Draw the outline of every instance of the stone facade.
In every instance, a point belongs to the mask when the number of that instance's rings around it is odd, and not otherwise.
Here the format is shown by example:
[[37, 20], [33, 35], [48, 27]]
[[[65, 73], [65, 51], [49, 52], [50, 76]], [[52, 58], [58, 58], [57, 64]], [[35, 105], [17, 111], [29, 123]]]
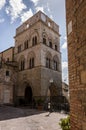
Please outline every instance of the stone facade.
[[0, 61], [1, 59], [0, 64], [0, 104], [13, 104], [14, 96], [15, 87], [17, 84], [17, 68], [16, 64], [13, 60], [13, 57], [14, 47], [12, 47], [8, 49], [1, 53], [0, 54]]
[[52, 80], [58, 91], [58, 95], [61, 95], [62, 91], [62, 79], [61, 62], [60, 43], [60, 37], [59, 30], [59, 26], [53, 21], [43, 13], [40, 10], [39, 12], [25, 22], [19, 27], [16, 30], [15, 40], [14, 55], [14, 61], [18, 63], [18, 69], [17, 76], [18, 74], [17, 80], [17, 84], [16, 89], [17, 87], [16, 97], [19, 99], [25, 99], [29, 101], [33, 99], [31, 98], [42, 97], [46, 97], [49, 89], [50, 84], [51, 85], [50, 81]]
[[0, 53], [0, 63], [3, 62], [10, 61], [14, 61], [14, 47], [11, 47], [6, 50]]
[[69, 103], [69, 85], [64, 82], [62, 82], [62, 91], [63, 97], [64, 95]]
[[66, 10], [67, 28], [68, 46], [68, 56], [69, 78], [70, 96], [70, 108], [71, 126], [71, 130], [86, 130], [86, 12], [86, 1], [84, 0], [66, 0]]

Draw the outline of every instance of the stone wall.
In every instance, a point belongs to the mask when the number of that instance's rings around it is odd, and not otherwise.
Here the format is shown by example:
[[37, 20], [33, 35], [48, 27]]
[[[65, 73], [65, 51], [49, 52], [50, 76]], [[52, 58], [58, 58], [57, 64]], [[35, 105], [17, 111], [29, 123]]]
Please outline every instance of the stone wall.
[[[12, 67], [5, 65], [7, 64], [2, 64], [2, 68], [0, 68], [0, 104], [13, 104], [14, 100], [15, 99], [13, 99], [15, 95], [14, 94], [15, 92], [14, 91], [16, 90], [17, 82], [17, 73], [16, 69], [15, 69]], [[9, 73], [9, 75], [7, 75], [6, 76], [6, 71], [9, 71], [7, 73]]]
[[0, 63], [2, 59], [3, 62], [9, 61], [13, 61], [14, 59], [14, 47], [11, 47], [9, 48], [4, 51], [0, 53]]
[[86, 1], [84, 0], [66, 0], [66, 10], [67, 28], [68, 46], [68, 60], [69, 74], [69, 78], [70, 96], [70, 108], [71, 126], [71, 130], [86, 130], [86, 12]]

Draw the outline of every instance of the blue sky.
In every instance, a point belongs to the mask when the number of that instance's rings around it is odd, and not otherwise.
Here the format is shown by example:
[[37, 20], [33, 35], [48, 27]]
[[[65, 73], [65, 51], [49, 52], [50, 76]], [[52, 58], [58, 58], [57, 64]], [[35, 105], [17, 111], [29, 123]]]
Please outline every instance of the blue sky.
[[68, 78], [67, 69], [68, 66], [67, 61], [67, 46], [66, 31], [66, 27], [65, 10], [65, 0], [0, 0], [0, 52], [14, 45], [14, 40], [15, 32], [16, 28], [26, 20], [33, 15], [38, 11], [40, 10], [42, 11], [55, 21], [60, 27], [60, 31], [61, 37], [60, 41], [62, 56], [62, 75], [63, 81], [66, 80], [65, 82], [68, 82]]

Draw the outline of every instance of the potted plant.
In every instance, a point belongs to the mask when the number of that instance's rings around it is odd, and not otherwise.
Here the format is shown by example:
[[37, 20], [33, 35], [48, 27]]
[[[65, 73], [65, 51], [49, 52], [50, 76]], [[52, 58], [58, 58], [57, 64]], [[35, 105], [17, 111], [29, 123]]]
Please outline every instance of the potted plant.
[[69, 116], [66, 118], [64, 118], [60, 120], [60, 123], [59, 123], [62, 129], [63, 130], [70, 130], [70, 117]]
[[43, 99], [39, 98], [37, 101], [37, 106], [38, 110], [43, 110], [43, 101], [44, 103]]

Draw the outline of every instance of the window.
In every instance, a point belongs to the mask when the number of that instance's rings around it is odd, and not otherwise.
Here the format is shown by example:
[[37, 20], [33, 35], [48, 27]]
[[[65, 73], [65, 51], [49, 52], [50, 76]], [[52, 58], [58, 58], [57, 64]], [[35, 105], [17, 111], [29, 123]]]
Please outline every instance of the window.
[[30, 70], [32, 68], [34, 68], [34, 58], [30, 58], [29, 62], [29, 66]]
[[46, 38], [43, 38], [43, 44], [47, 45], [46, 44]]
[[57, 70], [57, 61], [54, 60], [54, 70]]
[[57, 45], [55, 45], [55, 49], [57, 52]]
[[35, 35], [35, 46], [37, 43], [37, 37]]
[[31, 68], [31, 57], [29, 63], [29, 68]]
[[21, 62], [21, 71], [25, 69], [25, 61], [23, 59]]
[[28, 47], [28, 40], [24, 42], [24, 49], [27, 49]]
[[18, 48], [18, 53], [21, 52], [21, 45], [19, 45]]
[[22, 70], [26, 69], [25, 68], [25, 61], [22, 61]]
[[49, 45], [49, 47], [52, 48], [52, 42], [50, 40]]
[[37, 43], [37, 36], [36, 36], [32, 38], [32, 46], [36, 45]]
[[22, 60], [21, 62], [21, 71], [22, 69]]
[[32, 41], [32, 46], [34, 46], [35, 40], [33, 36]]
[[32, 58], [32, 69], [34, 66], [34, 58]]
[[9, 76], [9, 71], [7, 70], [6, 72], [6, 76]]
[[46, 58], [46, 67], [49, 68], [50, 68], [50, 62], [51, 62], [50, 58]]

